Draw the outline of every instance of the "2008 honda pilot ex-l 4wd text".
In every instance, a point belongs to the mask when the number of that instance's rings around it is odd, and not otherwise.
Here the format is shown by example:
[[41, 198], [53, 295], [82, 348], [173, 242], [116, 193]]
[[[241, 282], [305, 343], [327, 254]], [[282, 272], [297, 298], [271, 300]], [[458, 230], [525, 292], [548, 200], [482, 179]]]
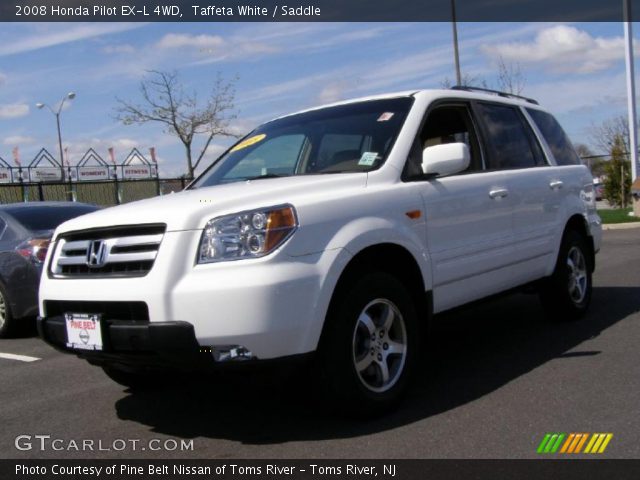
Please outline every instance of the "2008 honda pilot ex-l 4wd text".
[[554, 117], [529, 99], [458, 89], [408, 92], [339, 103], [278, 118], [256, 129], [229, 149], [183, 192], [110, 208], [66, 222], [57, 229], [40, 286], [39, 334], [49, 343], [102, 367], [113, 380], [133, 387], [145, 381], [151, 372], [180, 368], [189, 370], [310, 355], [330, 396], [343, 405], [378, 411], [397, 401], [414, 370], [426, 324], [433, 314], [516, 287], [535, 285], [550, 317], [573, 320], [584, 314], [591, 300], [591, 278], [601, 238], [601, 222], [596, 212], [592, 178]]

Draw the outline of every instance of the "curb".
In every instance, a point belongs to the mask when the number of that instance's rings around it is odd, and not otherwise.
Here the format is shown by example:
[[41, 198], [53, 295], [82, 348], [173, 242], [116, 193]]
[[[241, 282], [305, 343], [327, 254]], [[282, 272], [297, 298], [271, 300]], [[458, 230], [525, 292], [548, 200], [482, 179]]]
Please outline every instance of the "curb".
[[640, 222], [626, 222], [628, 223], [610, 224], [603, 224], [602, 226], [603, 230], [624, 230], [629, 229], [640, 228]]

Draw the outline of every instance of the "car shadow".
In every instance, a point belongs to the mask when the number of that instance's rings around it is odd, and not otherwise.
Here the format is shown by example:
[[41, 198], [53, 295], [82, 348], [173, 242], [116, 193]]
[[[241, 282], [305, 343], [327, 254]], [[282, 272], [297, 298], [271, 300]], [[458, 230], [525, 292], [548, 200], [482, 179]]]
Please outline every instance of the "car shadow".
[[640, 287], [594, 287], [592, 306], [588, 315], [580, 322], [552, 323], [547, 321], [535, 295], [516, 294], [437, 316], [417, 376], [404, 401], [396, 411], [381, 417], [364, 421], [342, 417], [328, 410], [314, 392], [314, 379], [300, 374], [285, 379], [266, 376], [231, 376], [227, 378], [204, 378], [193, 384], [186, 384], [181, 389], [167, 388], [161, 392], [129, 393], [115, 403], [116, 411], [119, 418], [147, 425], [155, 432], [183, 438], [203, 437], [232, 440], [247, 444], [270, 444], [297, 441], [357, 437], [396, 428], [455, 408], [480, 398], [553, 359], [564, 357], [596, 356], [601, 352], [589, 350], [572, 350], [633, 313], [640, 311]]

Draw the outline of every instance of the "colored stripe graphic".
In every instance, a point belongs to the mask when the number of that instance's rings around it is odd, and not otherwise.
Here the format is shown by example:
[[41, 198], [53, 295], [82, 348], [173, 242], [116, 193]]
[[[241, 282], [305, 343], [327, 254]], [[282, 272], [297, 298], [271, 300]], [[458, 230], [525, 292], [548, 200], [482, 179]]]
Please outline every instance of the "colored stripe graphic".
[[552, 435], [547, 433], [540, 444], [537, 450], [537, 453], [543, 453], [546, 445], [548, 442], [551, 436]]
[[598, 452], [599, 453], [603, 453], [611, 440], [613, 436], [613, 434], [612, 433], [608, 433], [605, 438]]
[[597, 434], [593, 434], [585, 450], [585, 453], [590, 453], [593, 446], [596, 440], [598, 435]]
[[613, 433], [568, 433], [570, 434], [560, 433], [546, 433], [537, 449], [537, 453], [542, 454], [554, 453], [569, 454], [575, 454], [584, 453], [593, 454], [597, 453], [600, 454], [605, 451], [613, 436]]
[[567, 439], [561, 449], [560, 453], [566, 453], [570, 445], [573, 441], [575, 437], [575, 433], [571, 433], [567, 438]]
[[574, 452], [576, 454], [581, 452], [583, 446], [587, 439], [589, 435], [590, 434], [585, 433], [580, 435], [582, 435], [582, 436]]
[[610, 433], [596, 433], [598, 434], [593, 434], [592, 438], [589, 443], [589, 444], [585, 450], [585, 453], [592, 453], [590, 454], [599, 453], [603, 453], [614, 435]]
[[575, 434], [574, 440], [573, 441], [569, 448], [567, 453], [574, 453], [575, 450], [579, 441], [582, 439], [582, 434]]
[[537, 453], [556, 453], [566, 435], [565, 433], [547, 433], [537, 449]]
[[560, 434], [559, 434], [557, 439], [555, 443], [551, 449], [550, 453], [556, 453], [562, 441], [565, 437], [565, 435], [566, 434], [562, 433]]

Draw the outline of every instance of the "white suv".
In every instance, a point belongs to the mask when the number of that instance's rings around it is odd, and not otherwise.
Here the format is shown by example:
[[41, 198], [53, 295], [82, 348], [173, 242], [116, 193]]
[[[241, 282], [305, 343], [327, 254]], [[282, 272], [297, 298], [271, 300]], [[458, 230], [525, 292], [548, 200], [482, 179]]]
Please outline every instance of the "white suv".
[[134, 387], [169, 369], [204, 370], [240, 363], [247, 365], [278, 359], [314, 358], [328, 392], [344, 406], [377, 412], [398, 400], [415, 366], [424, 330], [433, 314], [519, 286], [536, 286], [550, 317], [570, 320], [582, 316], [590, 303], [592, 274], [602, 235], [591, 178], [555, 118], [531, 100], [497, 92], [481, 92], [458, 89], [407, 92], [361, 99], [308, 110], [265, 123], [232, 147], [183, 192], [103, 210], [67, 222], [57, 229], [40, 286], [39, 334], [52, 345], [101, 366], [115, 381]]

